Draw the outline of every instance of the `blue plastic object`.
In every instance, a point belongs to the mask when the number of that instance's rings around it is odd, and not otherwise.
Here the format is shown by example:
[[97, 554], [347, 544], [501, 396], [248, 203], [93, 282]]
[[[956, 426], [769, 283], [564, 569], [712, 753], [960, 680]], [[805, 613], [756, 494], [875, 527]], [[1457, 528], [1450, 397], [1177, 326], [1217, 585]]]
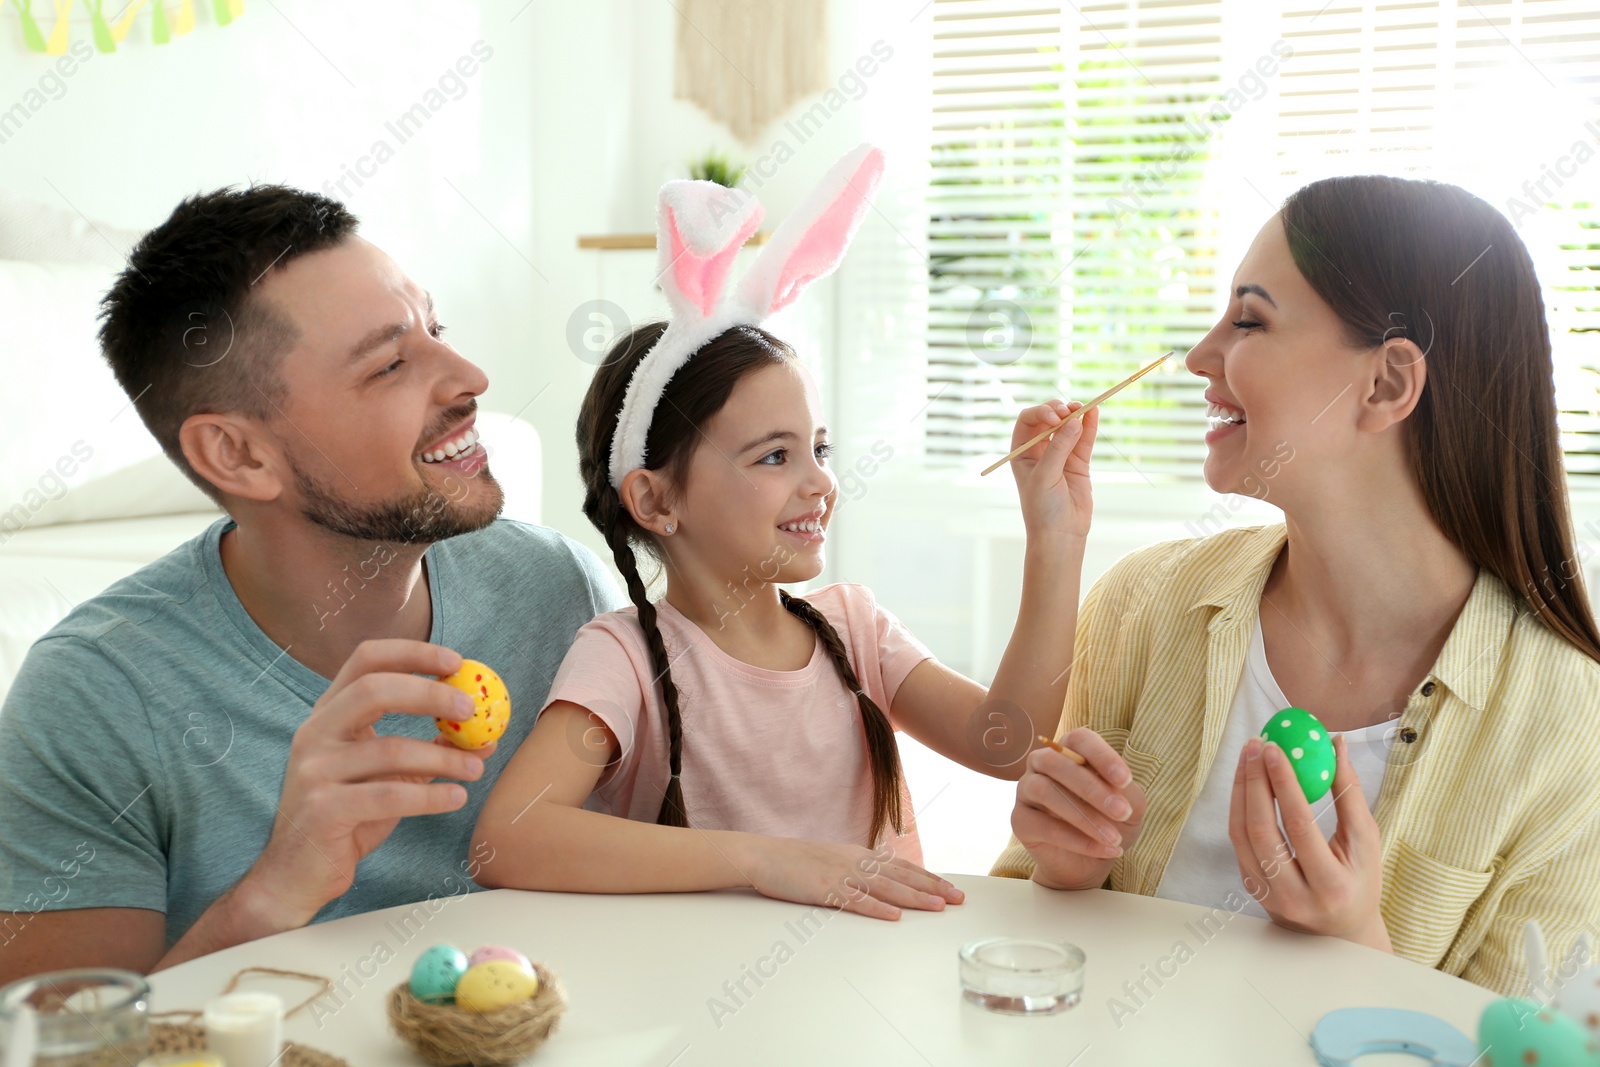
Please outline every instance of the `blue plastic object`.
[[1433, 1015], [1405, 1009], [1358, 1007], [1335, 1010], [1324, 1015], [1311, 1034], [1310, 1043], [1319, 1063], [1325, 1067], [1351, 1067], [1361, 1056], [1380, 1053], [1410, 1054], [1439, 1067], [1470, 1067], [1480, 1054], [1476, 1042], [1453, 1026]]

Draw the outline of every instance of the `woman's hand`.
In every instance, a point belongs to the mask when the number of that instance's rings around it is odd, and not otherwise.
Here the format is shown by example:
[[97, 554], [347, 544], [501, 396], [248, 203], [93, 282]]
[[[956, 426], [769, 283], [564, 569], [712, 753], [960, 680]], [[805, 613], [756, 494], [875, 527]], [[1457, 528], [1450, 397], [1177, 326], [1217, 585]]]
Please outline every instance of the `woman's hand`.
[[1082, 766], [1046, 746], [1028, 754], [1012, 817], [1013, 831], [1035, 860], [1034, 880], [1053, 889], [1096, 889], [1104, 883], [1115, 859], [1138, 838], [1146, 808], [1146, 797], [1125, 762], [1101, 736], [1084, 726], [1071, 731], [1061, 742], [1088, 760]]
[[1347, 754], [1344, 736], [1335, 734], [1336, 772], [1332, 785], [1338, 827], [1326, 841], [1312, 816], [1311, 808], [1282, 750], [1255, 737], [1247, 742], [1235, 773], [1228, 830], [1244, 884], [1276, 924], [1299, 931], [1335, 936], [1392, 952], [1379, 907], [1382, 888], [1380, 833]]
[[910, 862], [896, 859], [886, 844], [875, 851], [853, 845], [751, 834], [742, 836], [745, 847], [730, 858], [750, 880], [753, 887], [765, 896], [797, 903], [825, 906], [888, 920], [898, 920], [902, 908], [941, 911], [947, 903], [961, 903], [965, 894], [951, 883]]
[[1062, 430], [1024, 452], [1010, 463], [1018, 488], [1024, 522], [1030, 538], [1059, 534], [1080, 538], [1087, 537], [1092, 511], [1089, 460], [1098, 427], [1098, 407], [1079, 419], [1066, 418], [1084, 405], [1080, 402], [1067, 403], [1058, 399], [1023, 410], [1014, 428], [1011, 449], [1041, 433], [1046, 427], [1065, 423]]

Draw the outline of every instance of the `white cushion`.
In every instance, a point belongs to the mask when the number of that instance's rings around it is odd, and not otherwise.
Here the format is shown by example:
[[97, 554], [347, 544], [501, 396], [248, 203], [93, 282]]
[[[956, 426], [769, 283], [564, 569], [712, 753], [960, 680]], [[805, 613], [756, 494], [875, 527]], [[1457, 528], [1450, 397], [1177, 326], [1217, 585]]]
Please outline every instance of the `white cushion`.
[[540, 523], [542, 482], [542, 449], [538, 431], [529, 423], [507, 414], [479, 409], [475, 424], [490, 458], [490, 469], [506, 494], [503, 516], [534, 524]]
[[[0, 261], [0, 402], [0, 436], [7, 462], [0, 466], [0, 542], [21, 528], [50, 521], [50, 511], [62, 519], [103, 519], [155, 513], [173, 508], [172, 501], [114, 495], [102, 503], [94, 491], [82, 492], [69, 508], [50, 507], [97, 481], [103, 489], [114, 484], [113, 476], [161, 453], [102, 358], [96, 335], [98, 302], [114, 280], [115, 268], [79, 264]], [[194, 507], [192, 495], [180, 510]]]
[[12, 537], [0, 550], [0, 699], [6, 693], [32, 643], [78, 604], [207, 528], [218, 518], [218, 512], [26, 529]]
[[[184, 476], [164, 453], [158, 453], [77, 485], [63, 496], [48, 502], [33, 515], [31, 527], [217, 510], [210, 498]], [[7, 528], [4, 516], [0, 516], [0, 540], [4, 539]]]
[[142, 233], [138, 230], [116, 227], [101, 221], [91, 221], [72, 208], [38, 202], [0, 190], [0, 260], [44, 260], [92, 264], [110, 267], [120, 267]]

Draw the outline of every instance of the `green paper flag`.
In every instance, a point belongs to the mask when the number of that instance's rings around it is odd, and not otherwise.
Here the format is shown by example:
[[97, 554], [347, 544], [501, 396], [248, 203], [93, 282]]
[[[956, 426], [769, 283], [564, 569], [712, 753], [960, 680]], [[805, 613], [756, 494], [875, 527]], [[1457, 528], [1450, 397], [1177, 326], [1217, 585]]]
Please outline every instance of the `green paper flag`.
[[90, 10], [95, 44], [98, 50], [104, 53], [114, 52], [116, 46], [109, 27], [103, 18], [103, 8], [104, 0], [86, 0], [86, 4]]
[[26, 47], [30, 50], [42, 53], [46, 51], [46, 43], [44, 37], [31, 13], [31, 0], [13, 0], [19, 11], [22, 29]]

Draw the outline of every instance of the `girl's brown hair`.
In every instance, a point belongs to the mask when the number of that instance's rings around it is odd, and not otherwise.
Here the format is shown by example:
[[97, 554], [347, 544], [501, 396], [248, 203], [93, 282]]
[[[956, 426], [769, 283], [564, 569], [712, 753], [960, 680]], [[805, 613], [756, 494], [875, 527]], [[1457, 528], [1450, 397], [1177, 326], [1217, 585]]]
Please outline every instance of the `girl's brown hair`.
[[1551, 347], [1539, 284], [1526, 248], [1507, 219], [1484, 201], [1453, 184], [1380, 176], [1328, 178], [1303, 187], [1286, 200], [1280, 213], [1296, 267], [1345, 324], [1349, 344], [1370, 349], [1393, 337], [1407, 337], [1427, 354], [1427, 384], [1407, 424], [1411, 460], [1430, 511], [1445, 535], [1471, 559], [1517, 592], [1546, 627], [1585, 654], [1600, 662], [1600, 640], [1575, 548], [1557, 422]]
[[[576, 431], [580, 473], [585, 489], [583, 512], [606, 539], [638, 614], [658, 678], [667, 719], [670, 775], [657, 823], [678, 826], [689, 826], [681, 784], [683, 733], [679, 695], [672, 678], [667, 650], [637, 565], [635, 546], [662, 560], [663, 554], [653, 535], [635, 522], [609, 480], [609, 455], [624, 395], [638, 363], [662, 336], [665, 322], [645, 324], [617, 339], [594, 376], [581, 407]], [[738, 381], [750, 372], [796, 359], [792, 348], [757, 326], [735, 326], [698, 349], [686, 369], [671, 378], [653, 414], [646, 441], [645, 468], [666, 471], [673, 485], [681, 490], [702, 426], [724, 406]], [[869, 846], [875, 846], [887, 826], [903, 833], [902, 771], [889, 717], [865, 694], [841, 638], [822, 613], [806, 601], [780, 590], [780, 599], [786, 609], [812, 628], [855, 697], [861, 713], [874, 787], [874, 801]]]

